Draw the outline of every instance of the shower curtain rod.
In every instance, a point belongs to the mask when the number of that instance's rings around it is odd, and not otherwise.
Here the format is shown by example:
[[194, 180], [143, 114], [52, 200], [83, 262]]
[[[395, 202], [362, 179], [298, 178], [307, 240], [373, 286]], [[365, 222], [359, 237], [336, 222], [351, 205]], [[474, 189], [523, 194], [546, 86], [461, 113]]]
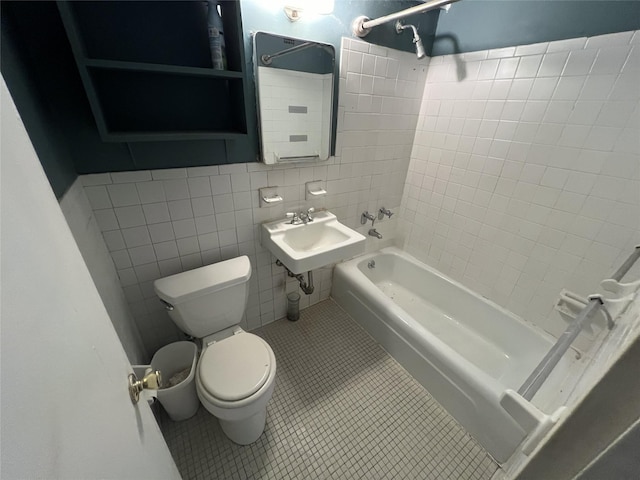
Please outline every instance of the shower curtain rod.
[[[527, 400], [531, 401], [534, 396], [545, 381], [586, 324], [588, 319], [597, 309], [602, 307], [608, 322], [609, 329], [613, 328], [613, 319], [607, 311], [601, 298], [596, 296], [591, 298], [589, 302], [580, 312], [559, 337], [556, 342], [543, 358], [517, 392]], [[633, 252], [614, 274], [609, 277], [618, 283], [640, 257], [640, 245], [637, 245]]]
[[355, 19], [352, 25], [352, 31], [357, 37], [365, 37], [373, 27], [392, 21], [401, 19], [410, 15], [426, 12], [438, 8], [444, 7], [460, 0], [432, 0], [432, 1], [419, 5], [414, 6], [398, 12], [381, 17], [372, 20], [365, 16], [362, 16]]

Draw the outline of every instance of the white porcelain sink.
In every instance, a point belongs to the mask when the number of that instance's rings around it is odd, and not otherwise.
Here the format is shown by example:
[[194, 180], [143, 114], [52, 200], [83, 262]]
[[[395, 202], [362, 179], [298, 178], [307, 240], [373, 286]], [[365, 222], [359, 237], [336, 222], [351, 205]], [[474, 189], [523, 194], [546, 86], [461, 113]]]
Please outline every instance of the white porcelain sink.
[[261, 235], [261, 243], [292, 272], [296, 274], [302, 273], [364, 253], [365, 245], [365, 237], [359, 233], [340, 223], [334, 215], [325, 211], [313, 213], [313, 221], [305, 224], [291, 225], [289, 218], [262, 224]]

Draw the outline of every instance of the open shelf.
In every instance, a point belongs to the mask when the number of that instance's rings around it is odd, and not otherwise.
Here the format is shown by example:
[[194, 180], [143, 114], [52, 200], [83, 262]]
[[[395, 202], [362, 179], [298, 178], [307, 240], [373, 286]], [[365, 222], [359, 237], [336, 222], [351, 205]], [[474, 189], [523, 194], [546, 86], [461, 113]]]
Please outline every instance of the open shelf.
[[82, 41], [85, 58], [199, 67], [212, 67], [208, 44], [207, 21], [207, 7], [205, 1], [131, 1], [114, 0], [110, 1], [70, 2], [69, 6], [75, 20], [77, 30]]
[[135, 72], [145, 72], [164, 73], [177, 75], [209, 77], [214, 78], [232, 78], [243, 79], [243, 72], [238, 72], [227, 70], [215, 70], [211, 68], [192, 67], [169, 65], [134, 62], [107, 60], [86, 59], [84, 63], [86, 67], [116, 70], [125, 70]]
[[237, 140], [247, 137], [247, 107], [245, 99], [248, 88], [244, 62], [244, 54], [239, 2], [235, 0], [221, 1], [228, 70], [213, 70], [208, 42], [206, 1], [147, 1], [115, 0], [106, 2], [58, 1], [58, 7], [101, 138], [106, 142], [135, 142], [205, 140]]
[[159, 136], [166, 132], [193, 132], [194, 137], [203, 134], [199, 132], [219, 133], [221, 139], [226, 132], [239, 133], [246, 133], [246, 127], [235, 113], [235, 104], [243, 100], [235, 98], [230, 84], [243, 80], [212, 77], [188, 76], [142, 71], [118, 70], [96, 68], [89, 68], [89, 74], [99, 102], [106, 132], [111, 136], [115, 132], [126, 133], [146, 133], [139, 138], [149, 138], [148, 132], [156, 132]]
[[174, 131], [152, 132], [139, 132], [133, 133], [113, 131], [109, 133], [109, 141], [118, 142], [139, 142], [162, 141], [178, 141], [201, 140], [239, 140], [247, 138], [249, 134], [229, 131]]

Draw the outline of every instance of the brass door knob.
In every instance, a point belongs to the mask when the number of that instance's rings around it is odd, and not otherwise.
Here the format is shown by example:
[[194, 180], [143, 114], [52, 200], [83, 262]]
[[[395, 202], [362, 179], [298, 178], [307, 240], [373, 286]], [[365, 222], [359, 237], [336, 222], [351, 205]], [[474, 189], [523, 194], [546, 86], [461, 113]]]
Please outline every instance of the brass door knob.
[[140, 394], [144, 389], [151, 390], [157, 390], [160, 388], [161, 380], [161, 372], [157, 370], [147, 373], [142, 380], [139, 380], [136, 375], [132, 373], [128, 377], [129, 386], [128, 387], [131, 400], [133, 404], [137, 404], [140, 398]]

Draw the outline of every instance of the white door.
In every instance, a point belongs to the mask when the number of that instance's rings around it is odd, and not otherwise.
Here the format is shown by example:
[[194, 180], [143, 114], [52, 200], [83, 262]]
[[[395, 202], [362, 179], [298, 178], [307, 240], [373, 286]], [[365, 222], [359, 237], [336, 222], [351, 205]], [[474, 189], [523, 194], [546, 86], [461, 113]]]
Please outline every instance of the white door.
[[0, 269], [1, 332], [0, 395], [1, 449], [0, 476], [4, 479], [30, 478], [89, 479], [106, 478], [129, 479], [146, 479], [181, 478], [149, 407], [143, 400], [136, 406], [131, 403], [127, 389], [127, 377], [131, 368], [35, 153], [3, 79], [0, 89], [1, 126], [0, 175]]

